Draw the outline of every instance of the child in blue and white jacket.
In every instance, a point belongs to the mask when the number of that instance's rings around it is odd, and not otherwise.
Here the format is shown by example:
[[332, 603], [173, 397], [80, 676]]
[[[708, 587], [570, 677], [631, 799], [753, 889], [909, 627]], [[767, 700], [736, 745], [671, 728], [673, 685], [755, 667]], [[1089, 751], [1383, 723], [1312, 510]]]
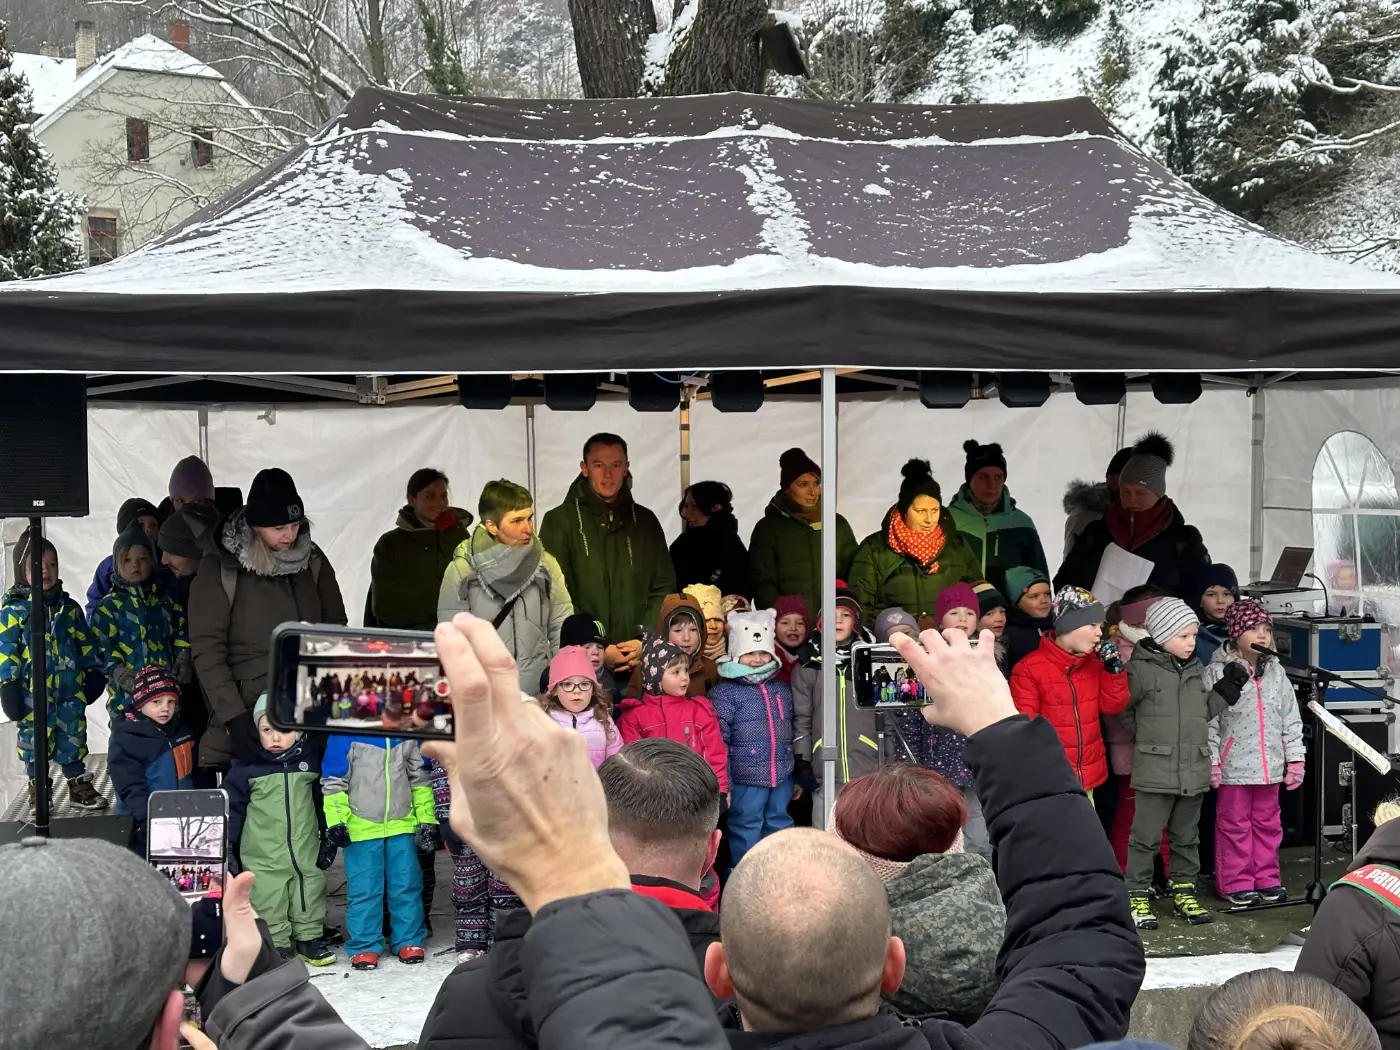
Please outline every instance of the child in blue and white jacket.
[[776, 613], [772, 610], [730, 613], [727, 657], [717, 665], [722, 682], [711, 688], [708, 698], [715, 709], [728, 756], [728, 775], [731, 793], [728, 820], [731, 862], [735, 865], [761, 838], [793, 825], [787, 809], [793, 797], [792, 699], [789, 687], [779, 676], [781, 665], [775, 650]]

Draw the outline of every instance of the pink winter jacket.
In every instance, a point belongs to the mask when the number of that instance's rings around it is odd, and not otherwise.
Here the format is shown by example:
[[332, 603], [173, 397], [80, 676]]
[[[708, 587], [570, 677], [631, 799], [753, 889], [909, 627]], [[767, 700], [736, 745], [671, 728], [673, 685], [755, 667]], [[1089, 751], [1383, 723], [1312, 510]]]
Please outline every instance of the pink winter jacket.
[[591, 708], [576, 714], [555, 708], [548, 712], [551, 718], [563, 727], [574, 729], [584, 736], [589, 747], [590, 757], [595, 769], [620, 749], [623, 743], [620, 731], [610, 723], [606, 726], [598, 720]]

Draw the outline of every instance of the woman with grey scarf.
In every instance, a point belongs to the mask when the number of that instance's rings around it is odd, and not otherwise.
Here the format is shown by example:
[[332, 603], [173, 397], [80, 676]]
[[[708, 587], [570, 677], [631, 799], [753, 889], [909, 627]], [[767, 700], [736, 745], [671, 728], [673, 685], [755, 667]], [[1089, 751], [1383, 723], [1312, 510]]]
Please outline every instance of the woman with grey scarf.
[[534, 696], [542, 674], [558, 648], [561, 624], [574, 610], [559, 563], [546, 551], [535, 534], [533, 499], [527, 489], [505, 479], [488, 482], [481, 493], [477, 528], [457, 548], [443, 578], [438, 601], [438, 619], [445, 622], [461, 611], [493, 623], [516, 659], [522, 691]]

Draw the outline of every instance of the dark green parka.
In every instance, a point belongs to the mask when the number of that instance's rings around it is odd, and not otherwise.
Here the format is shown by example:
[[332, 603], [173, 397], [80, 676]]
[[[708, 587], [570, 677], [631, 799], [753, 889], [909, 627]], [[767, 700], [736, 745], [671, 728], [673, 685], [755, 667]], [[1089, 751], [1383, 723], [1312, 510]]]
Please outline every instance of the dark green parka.
[[1204, 683], [1202, 665], [1194, 659], [1180, 661], [1146, 639], [1136, 645], [1126, 668], [1131, 698], [1128, 707], [1115, 718], [1135, 734], [1132, 779], [1133, 790], [1176, 795], [1201, 795], [1209, 789], [1212, 762], [1208, 736], [1208, 722], [1226, 710], [1226, 700]]
[[[784, 492], [779, 491], [770, 502], [763, 517], [754, 527], [749, 546], [750, 567], [756, 608], [772, 608], [777, 598], [787, 595], [801, 595], [813, 615], [817, 617], [821, 603], [821, 529], [795, 514]], [[852, 529], [844, 517], [837, 514], [837, 579], [847, 579], [857, 548], [857, 543]], [[809, 632], [816, 624], [809, 623]]]
[[472, 515], [466, 510], [449, 508], [455, 520], [449, 525], [424, 525], [410, 506], [405, 506], [399, 513], [395, 529], [382, 535], [375, 545], [372, 558], [370, 587], [367, 597], [365, 625], [411, 630], [432, 631], [437, 623], [438, 594], [445, 571], [452, 561], [454, 551], [471, 533]]
[[945, 588], [959, 581], [971, 581], [980, 578], [980, 562], [965, 538], [959, 533], [946, 511], [942, 516], [945, 544], [938, 558], [938, 572], [929, 573], [912, 557], [897, 553], [888, 544], [890, 516], [897, 512], [893, 507], [884, 519], [880, 530], [867, 537], [860, 545], [851, 568], [849, 584], [861, 605], [865, 623], [873, 623], [880, 613], [889, 608], [901, 607], [916, 617], [934, 617], [937, 598]]

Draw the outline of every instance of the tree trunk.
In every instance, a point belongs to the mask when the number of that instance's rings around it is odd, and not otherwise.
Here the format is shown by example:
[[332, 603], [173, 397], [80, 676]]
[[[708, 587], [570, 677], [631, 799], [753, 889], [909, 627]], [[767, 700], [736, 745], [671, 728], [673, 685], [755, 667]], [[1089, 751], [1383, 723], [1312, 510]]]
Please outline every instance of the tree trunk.
[[376, 85], [388, 85], [387, 67], [387, 54], [384, 30], [383, 12], [380, 0], [367, 0], [365, 14], [366, 36], [370, 71]]
[[582, 91], [586, 98], [637, 97], [641, 91], [646, 43], [657, 28], [654, 8], [650, 0], [568, 0], [574, 34]]
[[764, 25], [768, 14], [768, 0], [688, 0], [688, 4], [699, 4], [689, 28], [673, 45], [664, 80], [656, 94], [665, 95], [705, 94], [734, 91], [756, 93], [763, 92], [765, 77], [757, 35]]

